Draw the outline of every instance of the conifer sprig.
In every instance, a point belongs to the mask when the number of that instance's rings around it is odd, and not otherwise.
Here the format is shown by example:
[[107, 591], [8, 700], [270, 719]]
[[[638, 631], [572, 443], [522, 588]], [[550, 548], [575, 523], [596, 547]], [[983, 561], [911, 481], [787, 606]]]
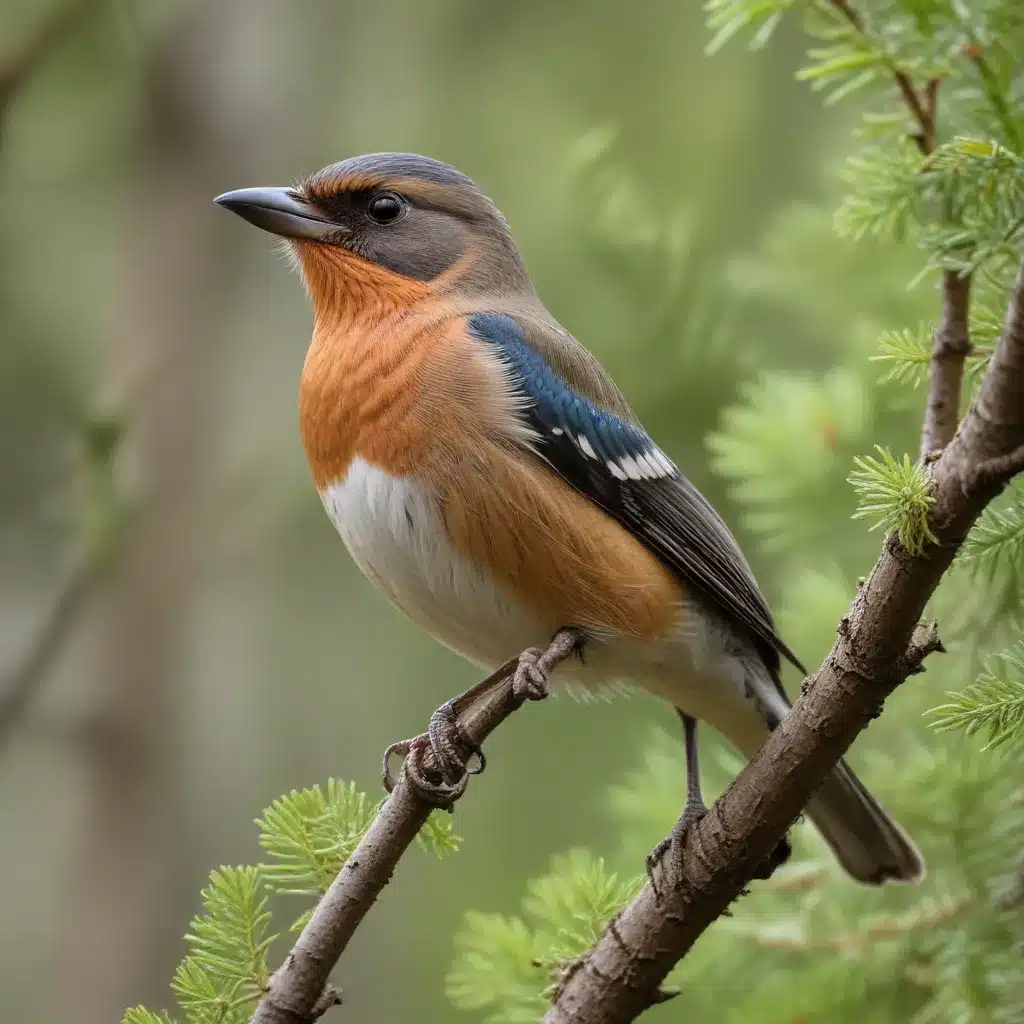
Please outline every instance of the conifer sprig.
[[849, 481], [857, 491], [860, 501], [853, 517], [875, 520], [869, 529], [885, 529], [887, 533], [895, 532], [903, 546], [913, 555], [921, 554], [926, 543], [935, 543], [935, 537], [928, 522], [928, 513], [934, 500], [931, 494], [931, 484], [923, 467], [905, 454], [900, 461], [887, 449], [876, 445], [879, 458], [868, 456], [854, 458], [856, 469], [850, 474]]
[[1024, 643], [1019, 645], [990, 659], [985, 670], [976, 681], [961, 692], [949, 694], [950, 701], [929, 712], [934, 727], [939, 731], [962, 730], [969, 736], [981, 733], [988, 738], [984, 749], [993, 749], [1020, 742], [1024, 737]]

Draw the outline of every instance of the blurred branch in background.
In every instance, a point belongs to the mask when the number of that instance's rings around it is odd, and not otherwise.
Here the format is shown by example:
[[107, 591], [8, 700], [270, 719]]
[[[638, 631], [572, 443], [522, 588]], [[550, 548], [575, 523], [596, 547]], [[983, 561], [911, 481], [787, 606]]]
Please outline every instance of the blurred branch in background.
[[[24, 658], [0, 691], [0, 749], [6, 744], [29, 704], [34, 691], [43, 682], [93, 592], [101, 570], [99, 552], [91, 548], [79, 556], [69, 573], [36, 637], [30, 644]], [[19, 91], [50, 57], [55, 49], [83, 23], [87, 15], [103, 6], [104, 0], [73, 0], [57, 5], [31, 29], [24, 40], [0, 64], [0, 147], [3, 143], [8, 112]], [[87, 460], [93, 456], [87, 437]], [[112, 453], [103, 452], [98, 454], [101, 461]], [[98, 468], [98, 464], [91, 464], [86, 470]]]
[[144, 401], [134, 394], [126, 456], [133, 472], [136, 507], [121, 540], [117, 569], [100, 595], [91, 661], [82, 684], [89, 696], [85, 724], [76, 748], [82, 813], [59, 955], [57, 990], [75, 993], [75, 1018], [85, 1024], [110, 1024], [128, 1001], [160, 993], [166, 981], [158, 965], [173, 959], [180, 946], [177, 929], [165, 927], [181, 905], [190, 866], [186, 768], [183, 653], [195, 624], [194, 609], [204, 556], [206, 503], [213, 483], [211, 434], [218, 414], [219, 367], [224, 355], [222, 322], [230, 263], [215, 221], [195, 197], [215, 194], [230, 151], [218, 95], [196, 75], [208, 26], [198, 6], [175, 18], [146, 63], [135, 148], [138, 186], [124, 201], [120, 302], [110, 329], [113, 336], [111, 375], [130, 382], [146, 377]]
[[43, 684], [96, 590], [97, 586], [114, 557], [126, 525], [126, 506], [115, 481], [114, 462], [121, 439], [121, 424], [108, 417], [93, 417], [83, 428], [80, 494], [79, 550], [53, 605], [21, 662], [0, 690], [0, 752], [8, 742], [28, 708], [36, 690]]
[[0, 63], [0, 144], [1, 146], [8, 112], [19, 91], [60, 44], [82, 24], [89, 13], [102, 7], [107, 0], [71, 0], [65, 3], [60, 3], [41, 19], [17, 48]]
[[96, 563], [83, 558], [72, 568], [39, 632], [32, 642], [24, 659], [4, 684], [0, 697], [0, 752], [5, 747], [24, 715], [37, 688], [41, 686], [77, 622], [81, 611], [86, 607], [101, 573], [101, 567]]

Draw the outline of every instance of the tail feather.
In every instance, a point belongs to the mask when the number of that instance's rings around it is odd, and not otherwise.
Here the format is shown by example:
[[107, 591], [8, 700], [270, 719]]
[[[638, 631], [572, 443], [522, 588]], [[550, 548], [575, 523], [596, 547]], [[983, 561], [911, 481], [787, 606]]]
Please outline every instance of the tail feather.
[[812, 797], [807, 806], [807, 814], [847, 872], [855, 879], [865, 884], [878, 885], [887, 881], [917, 883], [925, 876], [925, 863], [918, 849], [896, 822], [892, 820], [846, 763], [840, 761]]

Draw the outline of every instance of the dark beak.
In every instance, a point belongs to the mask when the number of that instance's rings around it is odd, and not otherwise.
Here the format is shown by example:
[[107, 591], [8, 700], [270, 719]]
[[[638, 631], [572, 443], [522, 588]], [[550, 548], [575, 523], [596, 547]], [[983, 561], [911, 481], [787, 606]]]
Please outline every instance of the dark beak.
[[293, 190], [282, 187], [263, 187], [259, 188], [245, 188], [227, 192], [217, 197], [214, 201], [259, 228], [285, 238], [306, 239], [327, 242], [337, 241], [346, 232], [341, 226], [332, 222], [316, 208], [297, 196]]

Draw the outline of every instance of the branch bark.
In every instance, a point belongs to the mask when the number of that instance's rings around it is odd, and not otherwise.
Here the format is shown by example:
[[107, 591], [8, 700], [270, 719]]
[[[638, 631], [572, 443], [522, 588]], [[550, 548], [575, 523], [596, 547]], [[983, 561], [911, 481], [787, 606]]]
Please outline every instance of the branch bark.
[[688, 831], [684, 849], [672, 852], [665, 862], [660, 901], [649, 884], [614, 920], [560, 992], [542, 1024], [624, 1024], [658, 1001], [660, 984], [708, 926], [726, 910], [797, 817], [818, 784], [906, 677], [921, 670], [925, 655], [941, 648], [935, 627], [918, 622], [925, 606], [979, 514], [1021, 467], [1024, 444], [1024, 266], [1016, 281], [1003, 332], [976, 400], [932, 469], [934, 504], [930, 519], [938, 542], [912, 557], [893, 534], [839, 629], [836, 643], [822, 667], [809, 679], [793, 709], [705, 817]]
[[942, 278], [943, 297], [941, 317], [935, 332], [929, 367], [929, 391], [921, 437], [920, 456], [926, 458], [943, 449], [953, 438], [957, 426], [965, 361], [971, 349], [968, 320], [971, 278], [946, 269]]
[[[250, 1024], [311, 1024], [340, 1001], [340, 994], [328, 984], [329, 975], [358, 927], [393, 874], [400, 859], [437, 805], [422, 797], [409, 782], [408, 773], [404, 770], [388, 799], [319, 904], [282, 965], [273, 976], [267, 990], [250, 1020]], [[519, 658], [509, 661], [463, 696], [469, 699], [463, 711], [456, 705], [458, 723], [466, 741], [463, 756], [468, 757], [473, 748], [479, 748], [490, 734], [523, 704], [514, 694], [512, 684]], [[546, 654], [550, 666], [573, 653], [556, 648], [560, 633]], [[425, 768], [430, 772], [432, 755], [428, 749]]]

